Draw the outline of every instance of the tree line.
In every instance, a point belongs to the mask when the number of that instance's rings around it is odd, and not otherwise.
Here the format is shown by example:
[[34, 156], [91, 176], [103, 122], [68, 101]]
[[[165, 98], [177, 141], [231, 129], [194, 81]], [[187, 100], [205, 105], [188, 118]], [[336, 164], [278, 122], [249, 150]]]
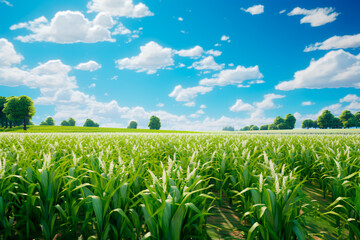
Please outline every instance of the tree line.
[[[264, 125], [263, 125], [259, 127], [255, 125], [245, 126], [238, 131], [250, 131], [265, 130], [269, 130], [288, 129], [293, 129], [295, 128], [296, 118], [291, 114], [287, 114], [284, 119], [281, 116], [277, 116], [274, 120], [272, 124]], [[228, 126], [223, 128], [223, 131], [235, 131], [234, 127]]]
[[306, 129], [313, 128], [327, 129], [329, 128], [336, 129], [345, 128], [360, 127], [360, 112], [355, 112], [357, 113], [353, 114], [349, 110], [345, 110], [338, 116], [340, 117], [336, 117], [328, 110], [324, 110], [320, 116], [315, 120], [309, 119], [305, 119], [302, 123], [301, 127]]

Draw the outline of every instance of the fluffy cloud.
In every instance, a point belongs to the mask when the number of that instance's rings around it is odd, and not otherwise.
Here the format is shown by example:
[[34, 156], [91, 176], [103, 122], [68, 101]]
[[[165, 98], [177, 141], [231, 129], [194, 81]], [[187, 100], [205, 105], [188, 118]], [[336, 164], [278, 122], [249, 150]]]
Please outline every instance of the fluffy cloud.
[[303, 23], [310, 23], [312, 27], [315, 27], [324, 25], [331, 22], [335, 21], [339, 13], [335, 12], [336, 11], [332, 8], [318, 8], [310, 10], [304, 9], [299, 7], [295, 7], [289, 14], [288, 12], [288, 16], [300, 15], [304, 15], [300, 22]]
[[360, 34], [355, 34], [357, 35], [334, 36], [328, 39], [323, 42], [318, 42], [316, 43], [306, 47], [304, 51], [307, 52], [318, 50], [326, 50], [339, 49], [356, 48], [360, 47]]
[[197, 45], [197, 46], [194, 47], [189, 49], [185, 49], [177, 51], [175, 52], [180, 56], [185, 57], [196, 58], [201, 57], [204, 52], [203, 48], [202, 47]]
[[311, 101], [305, 101], [300, 104], [303, 106], [308, 106], [316, 104], [315, 103]]
[[84, 16], [80, 11], [61, 11], [56, 13], [53, 19], [49, 22], [45, 17], [41, 17], [29, 22], [16, 24], [9, 28], [12, 30], [23, 28], [30, 30], [32, 34], [24, 36], [19, 36], [15, 39], [25, 42], [31, 42], [42, 41], [60, 43], [64, 44], [69, 43], [78, 43], [76, 42], [92, 43], [106, 41], [114, 42], [115, 40], [111, 38], [111, 34], [110, 30], [115, 23], [110, 15], [102, 13], [98, 14], [92, 22]]
[[21, 62], [23, 60], [23, 56], [17, 53], [14, 48], [13, 44], [6, 39], [4, 38], [0, 38], [0, 67], [3, 66], [9, 66], [13, 64], [17, 64]]
[[132, 0], [91, 0], [88, 4], [87, 6], [89, 10], [89, 12], [101, 12], [106, 13], [112, 16], [124, 17], [135, 18], [139, 18], [148, 16], [152, 16], [154, 15], [145, 4], [141, 3], [139, 3], [135, 5]]
[[97, 70], [101, 68], [101, 65], [98, 63], [92, 60], [89, 61], [85, 63], [81, 63], [76, 66], [75, 69], [86, 71], [88, 71], [92, 72]]
[[203, 79], [200, 81], [200, 85], [211, 86], [216, 86], [237, 85], [241, 85], [244, 81], [249, 80], [253, 80], [261, 78], [263, 78], [263, 76], [260, 72], [258, 66], [246, 68], [242, 66], [237, 66], [237, 68], [233, 69], [222, 70], [222, 71], [213, 78], [207, 78]]
[[228, 36], [224, 35], [221, 37], [221, 41], [230, 41], [230, 37]]
[[349, 94], [344, 97], [345, 98], [340, 99], [341, 104], [343, 102], [351, 102], [360, 101], [360, 97], [356, 96], [358, 95], [353, 94]]
[[242, 8], [242, 10], [251, 14], [254, 15], [262, 14], [264, 11], [264, 6], [262, 5], [255, 5], [246, 9]]
[[163, 69], [169, 66], [175, 65], [172, 54], [172, 48], [164, 48], [155, 42], [151, 41], [145, 45], [140, 47], [140, 55], [129, 58], [120, 59], [116, 61], [117, 66], [120, 70], [125, 69], [135, 70], [138, 72], [146, 72], [149, 74], [154, 74], [159, 69]]
[[177, 85], [174, 89], [169, 95], [169, 97], [175, 98], [176, 101], [180, 101], [189, 102], [195, 98], [196, 98], [198, 94], [204, 94], [209, 92], [212, 91], [212, 87], [196, 86], [197, 87], [184, 88], [183, 89], [181, 85]]
[[206, 51], [206, 55], [207, 54], [215, 56], [219, 56], [223, 53], [221, 51], [217, 50], [209, 49], [211, 50]]
[[194, 62], [192, 65], [192, 67], [198, 70], [221, 70], [226, 65], [224, 64], [217, 64], [215, 61], [213, 56], [209, 56], [197, 62]]
[[132, 33], [132, 32], [121, 23], [119, 23], [116, 27], [114, 31], [113, 30], [112, 35], [128, 35]]
[[230, 111], [234, 112], [245, 111], [253, 111], [255, 108], [251, 104], [245, 103], [240, 99], [237, 99], [235, 104], [234, 105], [230, 107]]
[[178, 18], [179, 21], [183, 21], [183, 18], [181, 17]]
[[9, 1], [4, 0], [0, 0], [0, 3], [3, 3], [10, 7], [14, 7], [13, 6]]
[[282, 82], [275, 87], [276, 89], [283, 90], [291, 90], [299, 88], [317, 89], [326, 88], [332, 88], [349, 87], [360, 88], [360, 55], [353, 55], [342, 50], [332, 51], [328, 53], [323, 57], [317, 60], [312, 60], [309, 66], [305, 70], [297, 71], [294, 75], [294, 80]]

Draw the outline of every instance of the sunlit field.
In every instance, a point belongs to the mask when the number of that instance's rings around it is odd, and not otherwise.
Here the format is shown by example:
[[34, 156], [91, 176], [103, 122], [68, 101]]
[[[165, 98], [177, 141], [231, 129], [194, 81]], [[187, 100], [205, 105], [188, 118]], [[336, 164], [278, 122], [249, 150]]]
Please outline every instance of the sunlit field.
[[50, 134], [0, 134], [0, 238], [53, 239], [195, 239], [360, 239], [360, 137], [356, 135], [234, 135], [194, 134], [106, 134], [96, 133], [86, 134], [78, 133]]

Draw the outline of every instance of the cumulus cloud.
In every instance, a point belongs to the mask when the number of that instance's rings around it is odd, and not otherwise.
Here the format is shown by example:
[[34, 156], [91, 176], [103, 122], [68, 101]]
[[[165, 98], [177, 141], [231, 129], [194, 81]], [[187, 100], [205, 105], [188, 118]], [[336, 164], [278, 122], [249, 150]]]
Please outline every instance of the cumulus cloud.
[[157, 72], [157, 70], [162, 69], [174, 65], [172, 50], [171, 48], [164, 48], [155, 42], [151, 41], [145, 45], [140, 47], [140, 53], [138, 56], [134, 56], [130, 58], [125, 58], [117, 60], [116, 63], [117, 66], [120, 70], [125, 69], [135, 70], [138, 72], [146, 72], [149, 74], [153, 74]]
[[207, 78], [203, 79], [200, 81], [200, 85], [211, 86], [216, 86], [237, 85], [241, 85], [244, 81], [249, 80], [261, 79], [263, 76], [260, 72], [258, 66], [252, 67], [247, 68], [242, 66], [237, 66], [235, 69], [231, 69], [223, 70], [212, 78]]
[[23, 56], [22, 55], [17, 53], [14, 48], [14, 45], [6, 39], [4, 38], [0, 38], [0, 67], [3, 66], [9, 66], [13, 64], [17, 64], [21, 62], [23, 60]]
[[178, 18], [179, 21], [183, 21], [183, 18], [181, 17]]
[[262, 14], [264, 11], [264, 6], [262, 5], [254, 5], [254, 6], [247, 8], [248, 9], [241, 8], [242, 10], [251, 14], [254, 15]]
[[187, 102], [183, 104], [184, 106], [191, 107], [195, 107], [196, 103], [193, 101], [189, 102]]
[[115, 27], [115, 29], [112, 33], [112, 35], [128, 35], [132, 33], [132, 32], [121, 23], [117, 23], [119, 24]]
[[316, 43], [306, 47], [304, 51], [307, 52], [318, 50], [326, 50], [339, 49], [356, 48], [360, 47], [360, 33], [355, 35], [334, 36], [328, 39], [323, 42], [318, 42]]
[[207, 108], [203, 103], [201, 106], [200, 104], [200, 108], [203, 109]]
[[155, 106], [160, 107], [164, 107], [166, 105], [163, 103], [159, 103]]
[[85, 63], [81, 63], [76, 66], [75, 69], [86, 71], [88, 71], [92, 72], [97, 70], [101, 68], [101, 65], [95, 61], [91, 60]]
[[200, 46], [199, 47], [198, 45], [194, 47], [189, 49], [183, 49], [175, 52], [180, 56], [185, 57], [196, 58], [200, 57], [204, 53], [204, 49]]
[[4, 0], [0, 0], [0, 3], [3, 3], [10, 7], [14, 7], [13, 6], [9, 1]]
[[360, 55], [353, 55], [342, 50], [335, 51], [332, 51], [328, 53], [323, 57], [317, 60], [312, 60], [307, 68], [296, 72], [293, 80], [282, 82], [275, 87], [277, 89], [286, 91], [301, 88], [315, 89], [328, 88], [336, 88], [347, 87], [360, 88]]
[[169, 97], [175, 98], [176, 101], [190, 102], [191, 101], [199, 95], [197, 94], [204, 94], [209, 92], [212, 91], [213, 88], [212, 87], [196, 86], [197, 87], [184, 88], [180, 85], [177, 85], [174, 89], [169, 95]]
[[351, 102], [360, 101], [360, 97], [356, 96], [358, 95], [353, 94], [349, 94], [344, 97], [345, 98], [340, 99], [341, 104], [343, 102]]
[[197, 62], [194, 62], [192, 65], [192, 67], [198, 70], [221, 70], [226, 65], [224, 64], [220, 64], [216, 63], [213, 56], [209, 56]]
[[305, 101], [300, 104], [303, 106], [308, 106], [316, 104], [315, 103], [311, 101]]
[[222, 35], [221, 40], [222, 41], [229, 41], [230, 39], [230, 37], [225, 35]]
[[310, 10], [304, 9], [305, 8], [295, 7], [289, 14], [288, 12], [288, 16], [303, 15], [304, 17], [300, 20], [301, 24], [306, 23], [310, 23], [312, 27], [316, 27], [324, 25], [331, 22], [335, 21], [339, 13], [335, 12], [335, 9], [331, 8], [318, 8]]
[[207, 54], [215, 56], [219, 56], [223, 53], [221, 51], [217, 50], [209, 49], [211, 50], [206, 51], [206, 55]]
[[135, 18], [140, 18], [148, 16], [152, 16], [154, 15], [145, 4], [141, 3], [139, 3], [135, 5], [132, 0], [91, 0], [88, 4], [87, 6], [89, 10], [89, 12], [99, 12], [106, 13], [112, 16], [122, 17]]
[[255, 108], [251, 104], [245, 103], [240, 99], [237, 99], [234, 105], [230, 107], [230, 111], [234, 112], [245, 111], [253, 111]]
[[92, 43], [106, 41], [114, 42], [116, 40], [111, 38], [111, 34], [110, 30], [115, 23], [112, 18], [112, 17], [104, 13], [99, 13], [92, 22], [84, 16], [80, 11], [61, 11], [56, 13], [52, 20], [49, 22], [45, 17], [41, 17], [29, 22], [21, 23], [11, 26], [10, 29], [13, 30], [24, 28], [30, 30], [32, 34], [16, 37], [16, 39], [25, 42], [39, 42], [43, 41], [48, 42], [52, 42], [65, 44], [81, 42], [88, 43]]

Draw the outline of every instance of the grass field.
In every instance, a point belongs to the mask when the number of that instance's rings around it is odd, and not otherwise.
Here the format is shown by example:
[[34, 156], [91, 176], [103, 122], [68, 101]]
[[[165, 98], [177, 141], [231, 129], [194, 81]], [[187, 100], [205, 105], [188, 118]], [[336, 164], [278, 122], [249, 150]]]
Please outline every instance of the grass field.
[[356, 135], [267, 135], [193, 134], [116, 134], [88, 133], [9, 134], [0, 134], [0, 239], [16, 239], [20, 237], [27, 239], [167, 239], [175, 240], [188, 239], [343, 239], [360, 239], [360, 138]]

